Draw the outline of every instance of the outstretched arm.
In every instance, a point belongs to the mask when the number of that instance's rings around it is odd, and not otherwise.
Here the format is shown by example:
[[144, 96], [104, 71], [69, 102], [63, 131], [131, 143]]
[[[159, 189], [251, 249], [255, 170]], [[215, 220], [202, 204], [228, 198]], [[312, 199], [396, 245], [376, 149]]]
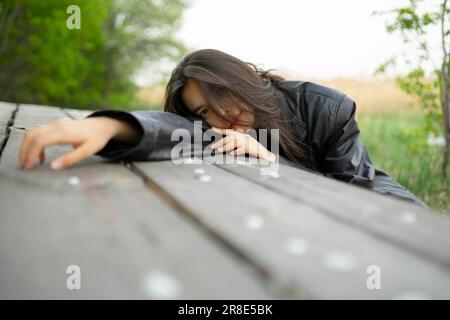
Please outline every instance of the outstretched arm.
[[95, 154], [113, 160], [141, 161], [156, 160], [166, 160], [171, 159], [173, 148], [181, 143], [190, 153], [202, 152], [205, 146], [211, 142], [206, 141], [202, 141], [203, 130], [210, 128], [207, 123], [198, 118], [191, 117], [186, 118], [173, 113], [157, 111], [131, 111], [131, 112], [112, 110], [101, 110], [88, 115], [87, 118], [100, 117], [109, 117], [126, 123], [135, 128], [138, 138], [135, 142], [129, 142], [119, 141], [112, 139], [100, 150]]
[[[197, 122], [202, 126], [195, 125], [194, 119], [188, 119], [172, 113], [153, 111], [139, 111], [129, 112], [113, 110], [101, 110], [91, 114], [84, 119], [77, 120], [65, 119], [59, 119], [45, 125], [27, 130], [21, 143], [19, 155], [19, 168], [24, 169], [32, 169], [36, 162], [39, 157], [42, 164], [45, 160], [45, 148], [57, 144], [70, 144], [74, 147], [73, 151], [64, 154], [52, 161], [51, 168], [57, 170], [69, 167], [84, 159], [94, 155], [98, 155], [113, 160], [124, 160], [137, 161], [171, 159], [173, 148], [177, 145], [182, 151], [184, 156], [203, 152], [204, 147], [210, 143], [206, 140], [202, 139], [203, 135], [202, 129], [208, 128], [204, 121]], [[195, 133], [200, 139], [195, 139]], [[207, 133], [206, 136], [212, 139]]]
[[21, 142], [19, 154], [19, 167], [22, 169], [29, 169], [33, 168], [38, 157], [42, 164], [45, 160], [45, 148], [57, 144], [70, 144], [74, 147], [73, 151], [64, 154], [52, 161], [51, 167], [56, 170], [68, 167], [92, 155], [96, 152], [101, 149], [112, 139], [128, 143], [138, 140], [138, 133], [134, 127], [124, 122], [108, 117], [93, 118], [80, 120], [60, 119], [38, 127], [27, 130]]

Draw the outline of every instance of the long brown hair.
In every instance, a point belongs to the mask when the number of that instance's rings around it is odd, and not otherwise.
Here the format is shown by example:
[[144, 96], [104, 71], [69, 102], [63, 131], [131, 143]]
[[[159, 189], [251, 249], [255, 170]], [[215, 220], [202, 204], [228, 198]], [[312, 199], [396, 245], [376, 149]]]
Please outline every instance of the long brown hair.
[[[246, 111], [245, 108], [252, 108], [254, 115], [253, 129], [266, 129], [270, 135], [270, 129], [279, 129], [279, 143], [286, 156], [297, 164], [310, 169], [314, 169], [310, 147], [300, 140], [290, 122], [281, 111], [281, 98], [274, 87], [277, 81], [285, 80], [283, 77], [261, 69], [252, 63], [243, 61], [233, 56], [218, 50], [210, 49], [202, 49], [186, 55], [173, 71], [166, 89], [164, 107], [164, 111], [178, 114], [184, 116], [192, 115], [181, 98], [181, 93], [189, 78], [197, 80], [208, 105], [217, 115], [226, 121], [231, 122], [233, 117], [225, 113], [226, 107], [231, 105], [236, 106], [242, 111]], [[250, 125], [241, 120], [240, 125]]]

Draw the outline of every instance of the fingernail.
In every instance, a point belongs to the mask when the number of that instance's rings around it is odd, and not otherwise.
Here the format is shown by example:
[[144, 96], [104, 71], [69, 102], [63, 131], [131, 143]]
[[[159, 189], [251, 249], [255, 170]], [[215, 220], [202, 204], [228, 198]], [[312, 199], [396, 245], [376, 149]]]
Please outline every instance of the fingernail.
[[54, 170], [58, 170], [62, 168], [62, 164], [61, 160], [58, 159], [54, 160], [51, 164], [51, 168]]

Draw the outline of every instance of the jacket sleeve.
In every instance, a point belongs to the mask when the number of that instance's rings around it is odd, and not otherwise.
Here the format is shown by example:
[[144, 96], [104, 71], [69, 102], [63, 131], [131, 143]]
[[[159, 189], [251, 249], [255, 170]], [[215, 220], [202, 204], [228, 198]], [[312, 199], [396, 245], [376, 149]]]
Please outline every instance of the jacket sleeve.
[[[129, 112], [116, 110], [100, 110], [89, 114], [86, 118], [101, 116], [105, 116], [124, 121], [134, 126], [138, 129], [140, 137], [137, 143], [131, 144], [118, 141], [112, 139], [100, 150], [94, 154], [111, 160], [137, 161], [164, 160], [189, 156], [200, 156], [206, 151], [206, 147], [211, 143], [212, 136], [216, 136], [210, 130], [203, 132], [211, 127], [200, 118], [192, 117], [183, 117], [173, 113], [157, 111], [133, 111]], [[201, 139], [204, 134], [207, 139]]]
[[330, 114], [328, 128], [325, 141], [323, 148], [323, 156], [321, 165], [325, 176], [345, 181], [349, 183], [369, 188], [373, 188], [373, 182], [376, 172], [371, 160], [369, 153], [359, 137], [360, 130], [355, 118], [356, 108], [355, 102], [349, 96], [344, 96], [340, 103], [333, 110]]

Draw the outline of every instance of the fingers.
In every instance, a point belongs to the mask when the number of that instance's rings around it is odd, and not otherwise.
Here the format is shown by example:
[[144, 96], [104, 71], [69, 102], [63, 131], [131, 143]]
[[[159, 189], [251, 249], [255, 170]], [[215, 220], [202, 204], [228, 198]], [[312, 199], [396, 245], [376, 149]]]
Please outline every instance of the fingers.
[[21, 143], [19, 153], [19, 164], [20, 168], [24, 168], [25, 167], [26, 159], [26, 155], [28, 151], [30, 144], [32, 144], [33, 140], [34, 139], [40, 135], [51, 131], [52, 129], [50, 126], [46, 125], [43, 126], [31, 129], [26, 131]]
[[42, 152], [41, 151], [39, 158], [40, 158], [40, 162], [42, 165], [45, 161], [45, 153], [43, 149]]
[[45, 163], [45, 148], [52, 145], [61, 144], [69, 144], [73, 146], [74, 150], [59, 157], [51, 162], [51, 168], [56, 170], [65, 168], [71, 166], [77, 162], [94, 154], [105, 145], [110, 138], [109, 135], [103, 132], [104, 127], [93, 121], [81, 120], [77, 121], [71, 120], [59, 119], [49, 124], [28, 130], [23, 139], [20, 147], [19, 156], [20, 168], [25, 169], [31, 169], [36, 163], [38, 157], [41, 163]]
[[226, 134], [226, 136], [212, 145], [211, 147], [218, 152], [227, 152], [235, 149], [236, 148], [241, 148], [243, 149], [238, 151], [241, 152], [243, 150], [245, 154], [248, 150], [251, 139], [252, 138], [241, 130], [222, 129], [213, 127], [217, 132], [221, 133]]
[[239, 139], [236, 135], [230, 134], [212, 145], [212, 148], [217, 150], [217, 152], [226, 152], [235, 149], [239, 144]]
[[230, 129], [223, 129], [215, 127], [212, 127], [213, 130], [224, 135], [227, 134], [226, 130], [229, 130], [230, 132]]
[[226, 137], [224, 138], [223, 138], [211, 145], [211, 146], [213, 149], [217, 149], [218, 152], [221, 152], [218, 149], [223, 147], [226, 143], [226, 141], [227, 137]]
[[78, 147], [72, 151], [65, 154], [59, 157], [52, 161], [51, 166], [52, 170], [60, 170], [69, 167], [82, 160], [94, 154], [97, 149], [92, 144], [87, 142], [87, 143], [82, 144]]
[[243, 146], [241, 146], [236, 149], [230, 152], [232, 153], [229, 153], [233, 156], [235, 156], [244, 155], [246, 152], [246, 148]]
[[219, 133], [225, 134], [226, 136], [220, 140], [210, 146], [218, 152], [224, 152], [233, 151], [229, 154], [236, 156], [246, 154], [253, 156], [272, 160], [274, 155], [272, 154], [251, 135], [246, 133], [241, 130], [222, 129], [213, 127], [214, 130]]
[[24, 169], [31, 169], [35, 165], [37, 157], [39, 156], [42, 162], [42, 154], [45, 148], [55, 144], [67, 142], [61, 135], [61, 133], [57, 131], [52, 131], [52, 132], [40, 135], [32, 140], [31, 143], [26, 151], [25, 158], [25, 162]]

